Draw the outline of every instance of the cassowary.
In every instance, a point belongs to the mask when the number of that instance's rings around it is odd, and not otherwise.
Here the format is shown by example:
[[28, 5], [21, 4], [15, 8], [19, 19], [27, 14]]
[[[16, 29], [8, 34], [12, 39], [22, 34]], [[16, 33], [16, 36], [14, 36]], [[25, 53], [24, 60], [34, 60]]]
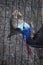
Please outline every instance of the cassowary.
[[[24, 35], [23, 36], [24, 39], [30, 37], [31, 31], [30, 25], [23, 21], [23, 18], [21, 13], [19, 12], [17, 11], [19, 10], [17, 10], [13, 12], [13, 14], [10, 19], [10, 34], [7, 36], [9, 37], [13, 36], [12, 35], [20, 33]], [[15, 21], [12, 19], [12, 18], [19, 19]], [[16, 14], [15, 15], [15, 13], [16, 13]], [[13, 22], [14, 22], [14, 23], [13, 24]]]
[[[19, 12], [17, 11], [19, 10], [15, 10], [12, 15], [10, 19], [10, 34], [8, 35], [8, 39], [9, 38], [14, 35], [17, 34], [22, 34], [23, 36], [24, 41], [25, 40], [29, 38], [27, 37], [30, 37], [31, 31], [30, 25], [29, 25], [25, 22], [24, 21], [21, 13]], [[27, 44], [26, 45], [26, 46], [28, 54], [31, 54], [31, 50]], [[12, 19], [13, 17], [14, 19], [14, 20]], [[17, 20], [15, 20], [15, 19], [16, 19]]]
[[[40, 48], [40, 47], [43, 47], [41, 42], [43, 41], [42, 39], [43, 39], [43, 36], [42, 36], [43, 34], [42, 33], [43, 33], [42, 28], [35, 35], [33, 34], [33, 35], [31, 34], [32, 32], [31, 32], [31, 28], [30, 25], [25, 22], [24, 22], [22, 15], [20, 12], [18, 12], [18, 10], [14, 11], [11, 17], [11, 19], [10, 19], [10, 34], [8, 36], [10, 38], [12, 35], [19, 34], [21, 33], [23, 35], [23, 38], [25, 40], [26, 39], [26, 47], [27, 47], [27, 51], [28, 51], [28, 53], [30, 53], [31, 54], [31, 50], [29, 49], [29, 44], [30, 46], [38, 48], [37, 47]], [[17, 22], [15, 20], [14, 23], [12, 23], [13, 21], [12, 19], [14, 17], [15, 19], [17, 19]], [[42, 32], [41, 31], [42, 31]], [[41, 33], [41, 34], [40, 33]], [[35, 36], [35, 37], [34, 37]]]

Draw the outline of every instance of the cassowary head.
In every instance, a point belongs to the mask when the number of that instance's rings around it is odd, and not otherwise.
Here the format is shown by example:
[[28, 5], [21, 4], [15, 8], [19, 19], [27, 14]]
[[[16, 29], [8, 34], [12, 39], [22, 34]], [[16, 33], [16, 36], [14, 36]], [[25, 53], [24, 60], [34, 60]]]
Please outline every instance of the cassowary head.
[[12, 24], [14, 28], [16, 28], [18, 24], [23, 22], [23, 17], [21, 13], [22, 12], [20, 12], [17, 10], [15, 10], [12, 14], [13, 18], [12, 16]]
[[15, 34], [16, 33], [20, 32], [21, 30], [17, 28], [17, 26], [20, 22], [20, 25], [23, 21], [23, 18], [21, 13], [17, 10], [15, 10], [12, 14], [10, 20], [10, 33], [9, 37]]

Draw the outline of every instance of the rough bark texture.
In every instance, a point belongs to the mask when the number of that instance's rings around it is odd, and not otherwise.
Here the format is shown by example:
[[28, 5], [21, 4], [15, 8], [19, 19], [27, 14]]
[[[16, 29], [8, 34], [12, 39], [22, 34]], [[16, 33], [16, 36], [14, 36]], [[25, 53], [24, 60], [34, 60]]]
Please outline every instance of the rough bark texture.
[[[40, 21], [41, 21], [41, 19], [40, 15], [41, 17], [40, 9], [41, 11], [40, 7], [39, 9], [37, 9], [38, 1], [37, 3], [38, 0], [35, 1], [35, 0], [17, 0], [18, 1], [14, 0], [7, 0], [7, 3], [5, 2], [6, 0], [0, 0], [0, 65], [2, 64], [7, 65], [40, 65], [40, 61], [39, 63], [40, 59], [38, 57], [37, 52], [35, 48], [30, 47], [32, 52], [32, 54], [30, 55], [27, 54], [26, 47], [26, 43], [27, 42], [23, 41], [23, 39], [22, 35], [15, 35], [10, 38], [12, 39], [8, 39], [7, 37], [10, 32], [10, 28], [9, 23], [10, 25], [10, 19], [12, 12], [16, 9], [17, 9], [23, 14], [24, 18], [25, 21], [30, 24], [33, 29], [34, 32], [36, 32], [41, 26], [42, 25]], [[25, 2], [25, 1], [26, 1], [26, 5]], [[43, 13], [43, 12], [42, 10], [42, 13]], [[43, 15], [43, 14], [42, 14], [42, 16], [43, 16]], [[43, 17], [42, 17], [42, 20], [43, 18]], [[43, 10], [43, 8], [42, 9]]]

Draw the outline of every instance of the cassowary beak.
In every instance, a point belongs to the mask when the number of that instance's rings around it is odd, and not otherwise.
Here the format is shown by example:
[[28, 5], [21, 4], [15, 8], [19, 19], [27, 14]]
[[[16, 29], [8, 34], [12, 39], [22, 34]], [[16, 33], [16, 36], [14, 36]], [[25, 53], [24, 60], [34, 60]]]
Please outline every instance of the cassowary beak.
[[17, 28], [15, 29], [9, 32], [11, 33], [8, 35], [8, 38], [10, 38], [10, 37], [19, 33], [22, 32], [21, 29]]

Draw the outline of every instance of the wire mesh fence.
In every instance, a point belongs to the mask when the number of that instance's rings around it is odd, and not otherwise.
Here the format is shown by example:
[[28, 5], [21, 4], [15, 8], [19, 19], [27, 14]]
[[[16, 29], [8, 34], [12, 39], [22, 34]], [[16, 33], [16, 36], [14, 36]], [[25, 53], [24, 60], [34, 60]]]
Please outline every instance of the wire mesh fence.
[[[20, 34], [12, 36], [9, 40], [7, 37], [10, 32], [10, 18], [12, 14], [13, 11], [17, 9], [22, 13], [24, 21], [25, 21], [31, 25], [31, 26], [35, 31], [36, 32], [42, 25], [43, 22], [42, 21], [43, 18], [41, 17], [43, 16], [42, 13], [43, 6], [40, 4], [42, 4], [42, 0], [35, 0], [37, 1], [33, 0], [0, 0], [0, 65], [32, 65], [30, 64], [34, 65], [38, 64], [36, 65], [41, 65], [40, 62], [40, 60], [37, 54], [37, 52], [35, 48], [31, 47], [30, 48], [32, 52], [31, 55], [28, 54], [26, 50], [26, 41], [24, 41], [22, 35]], [[37, 29], [36, 27], [37, 25]], [[40, 27], [39, 26], [40, 24]]]

